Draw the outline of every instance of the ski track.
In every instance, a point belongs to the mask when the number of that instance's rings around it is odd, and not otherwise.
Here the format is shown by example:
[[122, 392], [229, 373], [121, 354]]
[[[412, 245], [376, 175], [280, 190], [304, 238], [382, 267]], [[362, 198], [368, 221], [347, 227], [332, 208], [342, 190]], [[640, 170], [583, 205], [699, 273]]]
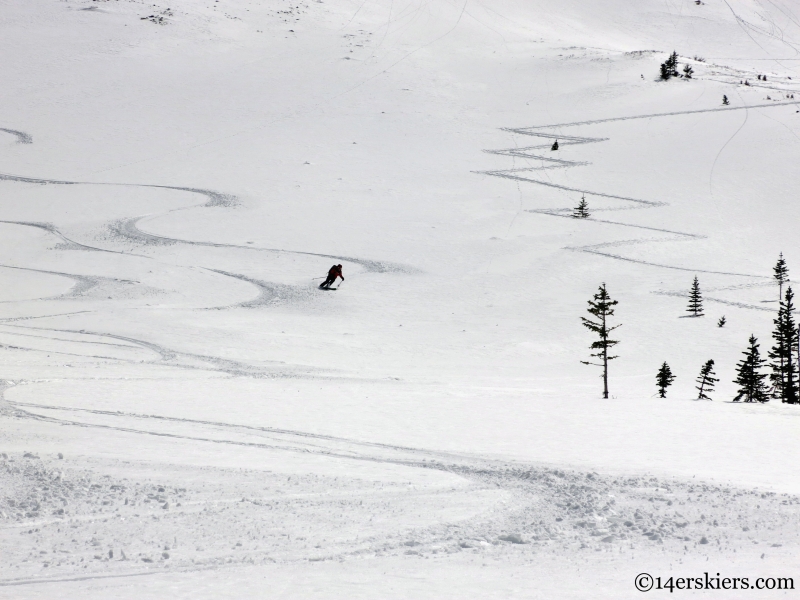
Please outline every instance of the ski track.
[[[260, 248], [244, 245], [186, 240], [153, 234], [140, 229], [139, 222], [146, 218], [151, 220], [172, 212], [200, 207], [218, 207], [231, 208], [237, 206], [238, 200], [235, 196], [199, 187], [74, 181], [42, 178], [0, 173], [0, 180], [40, 185], [71, 185], [113, 186], [182, 191], [204, 196], [204, 204], [174, 209], [158, 215], [145, 215], [111, 223], [109, 229], [115, 236], [143, 247], [179, 244], [193, 246], [318, 257], [357, 264], [370, 273], [420, 273], [415, 267], [386, 261], [379, 261], [347, 256], [272, 248]], [[277, 369], [256, 366], [217, 357], [173, 351], [153, 343], [107, 333], [88, 334], [128, 342], [159, 355], [159, 363], [183, 369], [212, 370], [232, 377], [267, 377], [314, 378], [323, 376], [303, 367]], [[255, 299], [231, 305], [211, 308], [218, 310], [235, 307], [254, 308], [304, 300], [313, 298], [313, 289], [258, 280], [239, 274], [217, 269], [202, 268], [207, 271], [248, 282], [259, 291]], [[65, 299], [83, 297], [102, 283], [129, 285], [140, 282], [97, 276], [90, 276], [10, 265], [0, 265], [0, 267], [67, 277], [75, 282], [73, 288], [65, 294], [38, 300]], [[70, 238], [51, 223], [28, 221], [0, 220], [1, 223], [38, 229], [56, 237], [62, 242], [62, 249], [84, 250], [117, 254], [155, 260], [152, 256], [133, 252], [108, 249], [84, 244]], [[129, 362], [133, 362], [123, 358], [50, 350], [53, 354]], [[9, 129], [0, 129], [17, 137], [19, 143], [32, 143], [32, 137], [26, 133]], [[37, 349], [3, 343], [4, 348], [37, 352]], [[69, 333], [87, 333], [68, 330], [51, 330]]]
[[[368, 272], [383, 273], [415, 273], [420, 271], [412, 267], [387, 261], [378, 261], [346, 256], [281, 249], [255, 248], [251, 246], [186, 240], [153, 234], [142, 231], [138, 226], [139, 221], [145, 218], [153, 219], [160, 215], [146, 215], [121, 221], [112, 226], [112, 231], [129, 240], [145, 244], [182, 244], [220, 248], [234, 248], [255, 251], [313, 256], [351, 262], [360, 265]], [[14, 181], [24, 183], [58, 185], [83, 185], [133, 187], [182, 191], [206, 196], [207, 200], [201, 207], [235, 207], [239, 202], [235, 196], [201, 188], [147, 184], [135, 184], [92, 182], [83, 182], [36, 178], [0, 173], [0, 180]], [[22, 224], [45, 229], [69, 242], [90, 250], [109, 251], [99, 248], [83, 245], [67, 238], [51, 224], [7, 221], [2, 222]], [[197, 207], [192, 206], [174, 210], [184, 210]], [[165, 214], [176, 211], [167, 211]]]
[[[511, 564], [526, 564], [542, 552], [565, 561], [583, 561], [602, 552], [670, 553], [720, 559], [734, 548], [747, 552], [755, 542], [760, 548], [787, 546], [786, 553], [795, 550], [797, 523], [793, 513], [800, 497], [700, 482], [641, 476], [604, 475], [459, 454], [365, 442], [297, 431], [271, 430], [267, 433], [285, 437], [283, 445], [139, 429], [125, 425], [124, 419], [153, 419], [150, 415], [88, 411], [124, 421], [118, 425], [78, 422], [27, 412], [23, 408], [58, 411], [73, 410], [26, 403], [11, 403], [17, 416], [60, 425], [87, 426], [130, 434], [166, 436], [194, 442], [248, 445], [279, 456], [287, 452], [436, 472], [443, 476], [415, 484], [405, 483], [405, 474], [392, 481], [314, 474], [278, 472], [183, 466], [160, 467], [146, 463], [41, 457], [33, 454], [0, 456], [0, 479], [7, 494], [0, 501], [0, 528], [12, 542], [4, 558], [7, 568], [1, 587], [198, 571], [223, 567], [403, 556], [409, 560], [466, 553]], [[465, 514], [437, 513], [454, 503], [470, 507]], [[188, 421], [212, 428], [244, 429], [227, 423]], [[423, 505], [435, 514], [421, 522], [413, 517]], [[171, 419], [180, 427], [188, 420]], [[296, 521], [309, 526], [298, 530]], [[454, 486], [453, 476], [464, 483]], [[202, 517], [203, 527], [193, 526]]]
[[[150, 364], [166, 366], [186, 370], [209, 371], [232, 377], [283, 379], [329, 379], [333, 377], [344, 380], [364, 381], [364, 378], [347, 378], [328, 371], [302, 366], [290, 366], [281, 361], [262, 361], [267, 363], [272, 362], [274, 366], [260, 366], [214, 356], [177, 351], [149, 341], [111, 333], [82, 330], [62, 329], [16, 325], [3, 325], [28, 332], [36, 331], [73, 334], [87, 337], [104, 338], [129, 343], [128, 348], [136, 347], [153, 353], [159, 358], [154, 361], [144, 361]], [[139, 364], [143, 361], [133, 358], [74, 353], [48, 349], [49, 353], [116, 361], [133, 364]], [[70, 344], [105, 345], [113, 345], [95, 340], [69, 340]], [[39, 352], [34, 348], [0, 343], [0, 347]], [[57, 340], [51, 336], [45, 339]]]
[[[1, 587], [197, 571], [247, 564], [345, 559], [380, 554], [410, 554], [425, 558], [440, 553], [472, 552], [497, 559], [522, 556], [529, 561], [542, 546], [568, 557], [604, 549], [636, 549], [664, 544], [676, 553], [691, 539], [696, 541], [712, 527], [725, 527], [726, 542], [746, 546], [741, 523], [772, 520], [756, 534], [766, 542], [782, 541], [796, 535], [792, 513], [779, 504], [796, 504], [800, 499], [701, 483], [686, 483], [646, 477], [617, 477], [577, 472], [286, 429], [194, 419], [6, 401], [0, 388], [0, 412], [57, 425], [90, 428], [203, 443], [245, 446], [269, 452], [288, 452], [443, 471], [469, 481], [464, 494], [504, 492], [512, 501], [454, 524], [446, 521], [427, 526], [400, 526], [342, 542], [330, 548], [303, 549], [280, 538], [277, 546], [264, 537], [263, 546], [232, 557], [228, 549], [246, 525], [275, 512], [278, 523], [296, 515], [292, 500], [261, 499], [255, 489], [234, 504], [231, 491], [207, 499], [197, 485], [187, 493], [197, 496], [207, 512], [203, 521], [220, 523], [219, 544], [197, 562], [188, 542], [168, 563], [155, 563], [152, 569], [123, 562], [89, 562], [90, 572], [73, 577], [74, 569], [54, 560], [53, 576], [36, 575], [24, 555], [29, 541], [15, 542], [14, 555], [5, 559], [23, 574], [0, 579]], [[100, 502], [100, 491], [79, 500], [61, 491], [70, 512], [93, 506], [81, 520], [43, 499], [27, 504], [13, 499], [10, 491], [45, 482], [56, 488], [63, 479], [63, 467], [42, 461], [11, 457], [22, 466], [13, 466], [3, 454], [0, 477], [10, 479], [9, 495], [1, 500], [0, 529], [43, 528], [69, 520], [74, 524], [65, 536], [83, 539], [99, 528], [110, 538], [130, 540], [125, 544], [148, 544], [147, 536], [123, 534], [117, 519], [100, 519], [122, 509], [121, 497]], [[4, 318], [5, 326], [26, 331], [20, 335], [35, 336], [36, 330], [100, 338], [86, 343], [153, 351], [159, 363], [182, 368], [213, 370], [235, 377], [292, 376], [311, 377], [310, 373], [292, 375], [221, 358], [177, 352], [151, 342], [114, 334], [6, 324], [13, 321], [58, 315]], [[406, 265], [331, 255], [175, 239], [144, 232], [137, 226], [144, 216], [115, 223], [114, 231], [123, 238], [145, 245], [178, 244], [324, 257], [360, 264], [367, 272], [416, 272]], [[589, 163], [556, 159], [534, 152], [546, 145], [485, 152], [546, 162], [549, 166], [482, 173], [625, 202], [635, 206], [605, 210], [651, 209], [669, 204], [559, 185], [522, 176], [525, 171], [583, 166]], [[590, 218], [589, 222], [667, 233], [673, 237], [618, 241], [566, 249], [663, 268], [764, 279], [754, 275], [695, 269], [652, 263], [605, 252], [604, 248], [659, 242], [703, 239], [702, 235]], [[509, 129], [512, 133], [557, 140], [566, 145], [602, 142], [608, 138], [574, 138], [536, 130], [628, 120], [740, 109], [728, 107]], [[0, 174], [0, 180], [57, 185], [123, 185], [184, 191], [206, 196], [205, 206], [235, 207], [235, 197], [200, 188], [139, 184], [91, 183], [41, 179]], [[260, 291], [257, 298], [237, 306], [259, 306], [301, 297], [308, 293], [300, 287], [269, 283], [226, 271], [206, 269], [219, 274], [249, 282]], [[5, 267], [64, 276], [77, 281], [69, 296], [83, 295], [102, 282], [133, 283], [128, 281], [1, 265]], [[165, 510], [158, 521], [175, 522], [186, 537], [202, 535], [185, 521], [194, 517], [188, 508]], [[63, 235], [53, 224], [1, 221], [45, 230], [76, 249], [131, 254], [79, 244]], [[299, 510], [319, 511], [330, 520], [332, 505], [343, 522], [347, 517], [335, 500]], [[126, 507], [135, 484], [111, 484], [107, 478], [90, 488], [124, 490]], [[130, 421], [200, 430], [189, 433], [131, 426]], [[680, 498], [681, 512], [653, 511], [654, 501], [671, 505]], [[402, 488], [391, 503], [392, 516], [410, 493]], [[298, 478], [316, 494], [330, 495], [330, 483], [317, 490], [302, 474]], [[527, 212], [570, 218], [563, 209], [540, 209]], [[770, 309], [706, 297], [710, 301], [749, 309]], [[31, 136], [14, 130], [0, 129], [17, 137], [19, 143], [32, 143]], [[217, 506], [229, 503], [238, 510], [233, 520]], [[236, 439], [236, 435], [270, 437], [269, 442]], [[69, 419], [32, 411], [71, 413], [77, 418]], [[354, 514], [359, 532], [364, 527], [363, 510]], [[734, 289], [771, 284], [759, 282], [715, 289]], [[108, 422], [80, 421], [80, 415], [112, 420]], [[97, 472], [83, 470], [82, 481], [98, 476]], [[701, 491], [706, 499], [692, 503], [691, 494]], [[358, 497], [371, 506], [375, 499], [359, 492]], [[160, 546], [151, 545], [149, 555], [159, 554]], [[793, 103], [773, 103], [748, 107], [757, 108]], [[110, 565], [116, 572], [96, 572]], [[76, 341], [42, 335], [48, 340]], [[214, 437], [202, 430], [228, 434]], [[683, 297], [679, 292], [654, 292]], [[75, 550], [90, 556], [95, 550]]]
[[[668, 202], [647, 200], [568, 186], [523, 176], [523, 173], [561, 167], [565, 168], [589, 165], [587, 162], [569, 161], [535, 153], [538, 149], [549, 148], [552, 144], [542, 144], [534, 146], [483, 150], [487, 153], [547, 162], [555, 164], [536, 167], [481, 171], [475, 173], [544, 186], [601, 198], [617, 200], [634, 205], [600, 209], [604, 212], [610, 212], [653, 208], [669, 206]], [[772, 277], [741, 273], [684, 267], [653, 262], [604, 251], [604, 248], [707, 239], [705, 235], [613, 221], [588, 217], [580, 221], [667, 233], [673, 237], [623, 240], [583, 246], [569, 246], [564, 249], [647, 266], [681, 271], [748, 278], [753, 279], [771, 281]], [[500, 129], [518, 135], [523, 135], [558, 141], [560, 145], [573, 145], [603, 142], [610, 138], [568, 136], [542, 130], [591, 125], [604, 123], [694, 114], [796, 105], [794, 101], [737, 107], [724, 107], [580, 121], [547, 125]], [[564, 218], [572, 218], [571, 209], [563, 208], [526, 209], [526, 212]], [[706, 298], [710, 301], [751, 310], [770, 310], [761, 306], [712, 298]], [[655, 293], [662, 295], [681, 297], [686, 295], [682, 292], [660, 292]], [[715, 289], [738, 289], [752, 284]], [[761, 282], [751, 285], [772, 285], [771, 283]]]
[[[777, 106], [796, 105], [798, 101], [791, 101], [783, 102], [777, 101], [769, 103], [744, 106], [732, 106], [684, 111], [679, 111], [641, 115], [621, 117], [563, 123], [517, 128], [502, 128], [502, 130], [518, 133], [524, 133], [540, 129], [549, 129], [605, 123], [663, 117], [726, 111], [743, 110], [758, 108], [768, 108]], [[563, 139], [555, 134], [548, 134], [551, 138]]]
[[32, 136], [24, 132], [16, 130], [4, 128], [0, 128], [0, 131], [4, 132], [17, 137], [17, 143], [24, 144], [29, 144], [33, 143]]
[[[71, 279], [75, 281], [75, 285], [68, 293], [50, 297], [42, 298], [38, 300], [62, 299], [66, 299], [84, 296], [91, 290], [102, 283], [111, 283], [133, 285], [140, 283], [135, 281], [99, 276], [91, 276], [67, 273], [63, 272], [0, 264], [0, 268], [14, 269], [59, 276]], [[16, 301], [5, 301], [8, 302], [18, 302]]]
[[222, 243], [185, 240], [152, 234], [141, 230], [138, 225], [140, 221], [146, 218], [154, 218], [149, 216], [144, 216], [124, 220], [112, 225], [112, 231], [121, 237], [141, 243], [154, 245], [183, 244], [197, 246], [220, 248], [231, 248], [259, 252], [291, 254], [327, 258], [349, 262], [362, 266], [367, 272], [380, 273], [404, 273], [408, 274], [420, 272], [416, 268], [406, 265], [384, 261], [376, 261], [345, 256], [306, 252], [281, 249], [265, 248]]
[[327, 441], [349, 445], [361, 448], [373, 448], [414, 453], [422, 453], [426, 455], [436, 454], [437, 456], [451, 458], [475, 458], [468, 455], [443, 452], [435, 452], [418, 448], [374, 442], [370, 442], [335, 436], [279, 428], [258, 426], [203, 420], [173, 417], [150, 414], [131, 413], [119, 411], [109, 411], [94, 409], [64, 407], [22, 402], [5, 401], [9, 406], [100, 415], [145, 420], [152, 420], [185, 424], [209, 426], [213, 427], [238, 431], [265, 433], [284, 437]]
[[245, 281], [255, 286], [259, 289], [259, 296], [252, 300], [239, 303], [234, 306], [249, 308], [288, 302], [294, 302], [311, 298], [314, 290], [306, 287], [272, 283], [247, 277], [243, 275], [228, 272], [216, 269], [206, 269], [215, 273]]

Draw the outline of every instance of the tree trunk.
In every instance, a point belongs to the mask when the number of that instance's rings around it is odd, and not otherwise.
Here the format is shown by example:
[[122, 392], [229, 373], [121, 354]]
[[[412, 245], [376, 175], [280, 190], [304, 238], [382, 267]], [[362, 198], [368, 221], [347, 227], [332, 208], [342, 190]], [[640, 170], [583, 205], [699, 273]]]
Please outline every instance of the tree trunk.
[[603, 328], [603, 340], [604, 344], [603, 353], [603, 379], [604, 387], [603, 398], [608, 399], [608, 352], [608, 347], [607, 342], [608, 336], [606, 328], [606, 319], [604, 314], [602, 318]]
[[794, 372], [794, 368], [791, 339], [793, 332], [790, 331], [790, 337], [788, 341], [787, 361], [786, 368], [786, 377], [785, 400], [787, 403], [796, 404], [798, 400], [795, 387]]
[[[800, 378], [800, 324], [798, 324], [797, 329], [797, 354], [798, 378]], [[789, 354], [793, 353], [792, 352], [791, 347], [789, 350]], [[800, 402], [800, 398], [798, 398], [798, 402]]]

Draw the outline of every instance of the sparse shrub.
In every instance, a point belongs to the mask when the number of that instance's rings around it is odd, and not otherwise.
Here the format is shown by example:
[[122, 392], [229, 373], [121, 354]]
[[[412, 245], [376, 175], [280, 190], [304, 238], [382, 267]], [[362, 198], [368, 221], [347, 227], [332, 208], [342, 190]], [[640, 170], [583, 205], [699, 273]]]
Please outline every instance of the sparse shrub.
[[714, 377], [715, 374], [713, 370], [714, 360], [710, 359], [704, 364], [696, 381], [699, 384], [696, 388], [699, 392], [697, 400], [711, 400], [710, 396], [707, 395], [713, 390], [716, 383], [720, 380]]

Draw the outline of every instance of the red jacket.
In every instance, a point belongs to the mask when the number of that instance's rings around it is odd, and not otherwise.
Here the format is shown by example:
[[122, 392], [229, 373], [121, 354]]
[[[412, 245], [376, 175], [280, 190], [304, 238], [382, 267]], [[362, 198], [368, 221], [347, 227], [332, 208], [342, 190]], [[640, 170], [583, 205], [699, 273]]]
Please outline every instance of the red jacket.
[[344, 280], [341, 267], [334, 265], [329, 271], [328, 278], [335, 281], [336, 277], [340, 277]]

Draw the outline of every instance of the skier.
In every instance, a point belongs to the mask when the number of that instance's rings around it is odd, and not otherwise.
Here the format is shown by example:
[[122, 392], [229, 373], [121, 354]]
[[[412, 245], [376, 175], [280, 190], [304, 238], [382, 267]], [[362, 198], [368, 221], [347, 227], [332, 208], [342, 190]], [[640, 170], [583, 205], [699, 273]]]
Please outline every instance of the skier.
[[331, 289], [330, 287], [335, 281], [337, 277], [340, 277], [344, 282], [344, 278], [342, 272], [342, 265], [341, 264], [337, 265], [333, 265], [330, 269], [327, 276], [326, 280], [319, 286], [322, 289]]

